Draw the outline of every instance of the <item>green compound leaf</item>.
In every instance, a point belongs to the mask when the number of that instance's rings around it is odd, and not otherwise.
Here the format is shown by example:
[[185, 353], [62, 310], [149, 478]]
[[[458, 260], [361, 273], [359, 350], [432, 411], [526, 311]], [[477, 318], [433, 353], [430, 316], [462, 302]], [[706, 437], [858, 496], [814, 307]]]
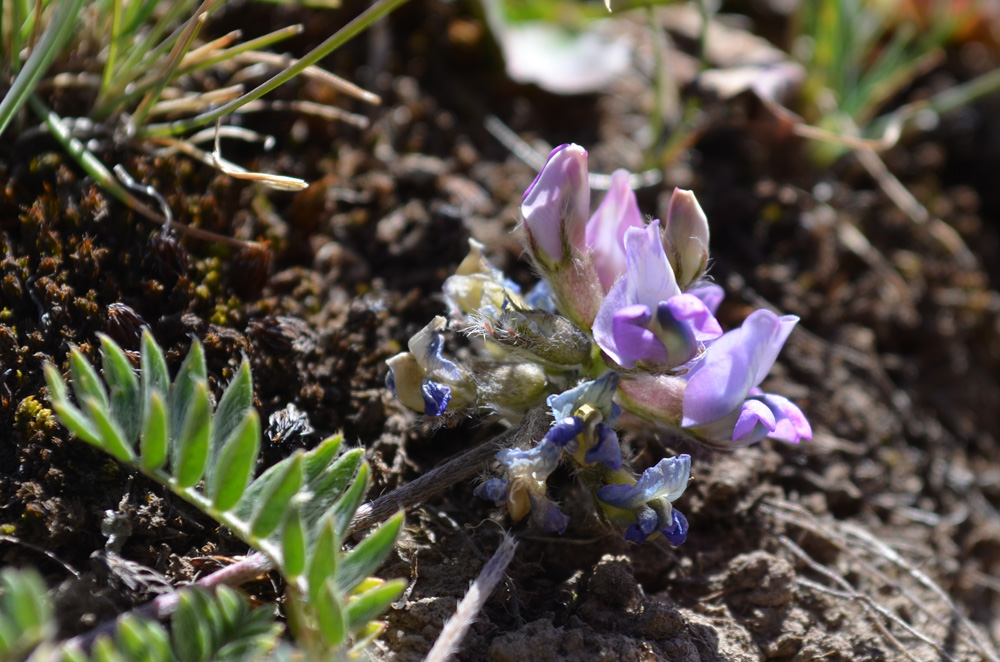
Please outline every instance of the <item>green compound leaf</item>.
[[102, 365], [106, 381], [110, 389], [111, 414], [123, 432], [125, 443], [134, 447], [142, 425], [141, 408], [142, 403], [139, 382], [124, 351], [107, 336], [98, 333], [101, 343]]
[[273, 477], [264, 488], [258, 499], [251, 525], [251, 534], [257, 538], [264, 538], [276, 530], [287, 512], [291, 500], [302, 484], [302, 453], [297, 453], [281, 463], [281, 472]]
[[348, 592], [378, 567], [392, 548], [403, 522], [403, 514], [399, 512], [383, 524], [374, 532], [363, 540], [343, 558], [337, 573], [336, 585], [339, 590]]
[[187, 417], [187, 410], [192, 402], [197, 383], [207, 384], [207, 373], [203, 348], [198, 340], [194, 340], [187, 356], [181, 366], [170, 392], [171, 422], [171, 430], [181, 430], [183, 424]]
[[73, 347], [70, 353], [70, 370], [73, 383], [73, 389], [77, 402], [82, 402], [85, 397], [91, 397], [101, 402], [105, 408], [110, 408], [110, 402], [104, 387], [96, 371], [77, 348]]
[[253, 411], [252, 407], [253, 399], [253, 390], [249, 362], [244, 357], [234, 377], [223, 394], [215, 413], [214, 426], [210, 448], [209, 467], [210, 474], [216, 466], [224, 445], [235, 431], [245, 420], [249, 412]]
[[332, 646], [338, 646], [344, 642], [347, 633], [345, 619], [340, 597], [334, 581], [330, 578], [323, 585], [316, 600], [313, 604], [320, 633], [325, 641]]
[[260, 445], [260, 423], [258, 413], [252, 409], [243, 413], [243, 418], [232, 431], [220, 450], [214, 470], [210, 470], [207, 482], [207, 493], [215, 508], [222, 512], [227, 511], [235, 507], [246, 490], [256, 462]]
[[142, 434], [140, 442], [140, 460], [142, 469], [147, 472], [153, 472], [163, 467], [167, 460], [168, 454], [168, 421], [166, 403], [163, 393], [155, 391], [146, 399], [147, 405]]
[[379, 582], [376, 586], [355, 596], [350, 597], [345, 612], [345, 616], [351, 631], [360, 630], [370, 621], [376, 618], [387, 609], [390, 604], [400, 597], [407, 586], [407, 581], [400, 579], [396, 579], [383, 583]]
[[185, 406], [186, 416], [180, 428], [181, 432], [175, 443], [175, 452], [173, 472], [176, 483], [179, 487], [190, 487], [200, 479], [206, 467], [211, 429], [211, 417], [208, 390], [204, 381], [199, 381], [194, 383], [190, 400]]

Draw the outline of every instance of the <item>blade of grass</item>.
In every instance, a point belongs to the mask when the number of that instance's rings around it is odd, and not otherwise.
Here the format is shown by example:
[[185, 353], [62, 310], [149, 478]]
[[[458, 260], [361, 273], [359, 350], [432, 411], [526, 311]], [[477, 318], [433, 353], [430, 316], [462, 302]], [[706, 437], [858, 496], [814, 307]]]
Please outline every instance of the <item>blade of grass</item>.
[[108, 46], [108, 54], [103, 73], [101, 88], [99, 93], [104, 93], [110, 85], [113, 79], [119, 51], [119, 45], [122, 39], [121, 29], [122, 23], [122, 0], [111, 0], [112, 4], [112, 21], [111, 36]]
[[[56, 56], [61, 50], [73, 33], [77, 18], [86, 0], [65, 0], [60, 3], [37, 45], [29, 57], [24, 67], [18, 74], [11, 87], [0, 103], [0, 136], [13, 117], [27, 101]], [[18, 50], [11, 53], [13, 61], [17, 62]]]
[[379, 0], [359, 15], [292, 66], [241, 97], [219, 108], [190, 119], [155, 125], [148, 125], [141, 130], [144, 136], [158, 136], [175, 135], [215, 121], [224, 116], [233, 112], [244, 104], [257, 99], [291, 79], [358, 35], [372, 24], [406, 2], [406, 0]]
[[195, 38], [206, 22], [209, 9], [214, 0], [206, 0], [199, 9], [198, 13], [192, 16], [180, 38], [176, 43], [159, 78], [158, 84], [148, 92], [133, 115], [129, 122], [132, 127], [142, 127], [151, 109], [157, 102], [164, 89], [173, 79], [184, 55], [190, 48]]
[[[196, 51], [187, 54], [177, 72], [177, 77], [205, 69], [230, 59], [243, 52], [267, 48], [279, 42], [302, 33], [305, 28], [300, 24], [289, 26], [218, 52], [214, 55], [199, 60], [192, 58]], [[159, 82], [156, 75], [148, 75], [129, 86], [126, 91], [99, 101], [91, 115], [98, 120], [106, 118], [132, 100], [142, 95]]]

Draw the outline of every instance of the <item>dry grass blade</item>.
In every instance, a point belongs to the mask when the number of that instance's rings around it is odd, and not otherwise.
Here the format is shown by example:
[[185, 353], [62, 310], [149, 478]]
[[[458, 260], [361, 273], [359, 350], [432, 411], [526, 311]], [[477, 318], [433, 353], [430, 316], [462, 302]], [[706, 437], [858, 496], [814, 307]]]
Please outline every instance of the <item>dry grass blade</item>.
[[[300, 74], [305, 77], [327, 85], [338, 91], [373, 105], [380, 105], [382, 100], [379, 96], [360, 87], [315, 65], [305, 68]], [[257, 51], [241, 53], [235, 56], [234, 60], [241, 65], [264, 64], [279, 69], [286, 69], [296, 64], [300, 61], [292, 57]]]
[[291, 111], [320, 118], [329, 121], [340, 121], [360, 129], [366, 129], [371, 124], [367, 117], [332, 106], [310, 101], [273, 101], [257, 100], [244, 105], [236, 112], [243, 113], [266, 111]]
[[252, 172], [224, 159], [221, 154], [220, 134], [218, 130], [220, 125], [217, 121], [215, 139], [215, 148], [211, 156], [212, 162], [219, 170], [231, 177], [238, 179], [258, 182], [276, 190], [294, 191], [303, 189], [308, 187], [308, 182], [299, 178], [263, 173]]

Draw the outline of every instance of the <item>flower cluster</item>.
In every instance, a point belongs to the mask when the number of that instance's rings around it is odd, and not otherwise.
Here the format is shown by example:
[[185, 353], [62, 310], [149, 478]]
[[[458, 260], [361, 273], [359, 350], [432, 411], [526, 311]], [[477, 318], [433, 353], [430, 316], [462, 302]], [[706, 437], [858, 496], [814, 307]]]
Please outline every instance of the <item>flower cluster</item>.
[[503, 474], [478, 486], [477, 494], [507, 508], [514, 521], [527, 517], [540, 528], [562, 533], [569, 520], [547, 494], [546, 480], [564, 458], [572, 462], [581, 480], [593, 493], [599, 514], [638, 543], [661, 534], [676, 546], [687, 537], [687, 520], [672, 504], [683, 492], [690, 474], [690, 456], [667, 457], [637, 476], [623, 458], [615, 426], [652, 426], [673, 430], [717, 449], [745, 446], [769, 437], [793, 443], [812, 438], [811, 427], [800, 409], [785, 398], [759, 389], [798, 318], [761, 309], [750, 314], [739, 328], [724, 333], [715, 315], [724, 291], [707, 280], [709, 225], [693, 193], [675, 189], [664, 220], [644, 221], [624, 170], [613, 174], [609, 191], [591, 215], [586, 151], [574, 144], [556, 148], [522, 199], [526, 251], [542, 280], [527, 294], [487, 261], [481, 245], [471, 240], [470, 254], [443, 286], [455, 327], [483, 341], [481, 354], [460, 364], [443, 357], [445, 318], [438, 317], [410, 340], [408, 351], [390, 359], [388, 384], [405, 405], [431, 416], [474, 407], [488, 407], [514, 420], [545, 400], [554, 421], [548, 433], [532, 447], [505, 450], [497, 455]]

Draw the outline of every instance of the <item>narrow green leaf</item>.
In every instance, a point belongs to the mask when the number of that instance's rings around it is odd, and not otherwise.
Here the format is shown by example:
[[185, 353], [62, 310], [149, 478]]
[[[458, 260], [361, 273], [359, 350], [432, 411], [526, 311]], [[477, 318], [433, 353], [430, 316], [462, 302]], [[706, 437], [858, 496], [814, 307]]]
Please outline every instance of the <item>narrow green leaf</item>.
[[12, 619], [17, 628], [21, 631], [32, 630], [48, 624], [51, 615], [51, 611], [46, 600], [46, 586], [38, 573], [32, 569], [22, 570], [6, 567], [0, 574], [0, 585], [3, 589], [3, 593], [0, 597], [0, 610], [6, 616]]
[[384, 612], [392, 602], [399, 598], [408, 584], [406, 580], [400, 579], [394, 579], [367, 591], [357, 596], [352, 596], [349, 600], [344, 613], [350, 631], [362, 630], [368, 622], [376, 618]]
[[89, 396], [84, 396], [81, 403], [90, 421], [96, 430], [101, 442], [100, 446], [103, 450], [122, 462], [131, 463], [134, 459], [134, 452], [131, 446], [125, 442], [123, 433], [118, 425], [112, 418], [106, 403], [97, 398]]
[[51, 402], [64, 401], [68, 400], [68, 394], [66, 385], [59, 371], [54, 364], [46, 360], [43, 365], [43, 369], [45, 380], [49, 390], [49, 398]]
[[140, 444], [141, 465], [144, 471], [153, 472], [163, 467], [167, 460], [169, 432], [167, 428], [168, 422], [165, 398], [164, 394], [155, 390], [149, 396]]
[[198, 383], [207, 384], [207, 374], [203, 349], [199, 341], [194, 340], [188, 354], [181, 367], [170, 391], [171, 422], [170, 429], [174, 431], [182, 430], [182, 425], [187, 417], [187, 410], [193, 400], [194, 392]]
[[124, 656], [118, 651], [114, 641], [107, 635], [103, 634], [98, 636], [93, 646], [91, 653], [91, 662], [132, 662], [125, 660]]
[[370, 468], [367, 462], [362, 461], [356, 477], [348, 489], [333, 506], [334, 521], [340, 538], [344, 540], [347, 527], [366, 494], [370, 483]]
[[321, 590], [328, 579], [334, 578], [338, 565], [340, 555], [339, 542], [332, 516], [323, 520], [311, 550], [307, 572], [307, 582], [309, 590], [309, 600], [314, 603], [319, 597]]
[[337, 456], [342, 448], [343, 434], [336, 434], [325, 439], [305, 454], [303, 469], [305, 484], [311, 486]]
[[172, 636], [173, 648], [177, 658], [186, 662], [202, 662], [210, 658], [211, 644], [210, 626], [206, 618], [206, 610], [200, 590], [182, 590], [179, 595], [178, 609], [172, 621]]
[[60, 662], [91, 662], [86, 654], [86, 653], [76, 646], [65, 646], [59, 649], [60, 656], [61, 654]]
[[218, 458], [218, 463], [207, 479], [207, 493], [216, 508], [224, 513], [236, 505], [246, 490], [255, 465], [260, 445], [260, 426], [258, 413], [251, 409], [223, 446]]
[[242, 620], [246, 617], [249, 612], [249, 608], [245, 601], [239, 593], [233, 589], [224, 585], [220, 585], [216, 590], [215, 594], [212, 599], [221, 616], [221, 620], [227, 630], [231, 630], [238, 626]]
[[19, 629], [12, 623], [10, 619], [4, 617], [1, 609], [0, 612], [0, 655], [0, 659], [7, 659], [13, 657], [18, 641]]
[[118, 648], [130, 662], [170, 662], [173, 657], [168, 634], [164, 628], [155, 622], [140, 618], [132, 614], [126, 614], [119, 621], [116, 637]]
[[331, 646], [339, 646], [346, 638], [345, 620], [336, 586], [333, 580], [326, 580], [317, 600], [313, 603], [320, 632], [324, 640]]
[[[328, 466], [307, 485], [312, 497], [309, 501], [303, 504], [303, 520], [311, 537], [315, 535], [317, 523], [328, 511], [350, 486], [357, 469], [363, 458], [363, 449], [352, 449]], [[367, 483], [363, 488], [367, 491]]]
[[84, 651], [77, 646], [65, 646], [60, 647], [58, 652], [61, 657], [57, 658], [62, 662], [91, 662]]
[[283, 519], [292, 498], [302, 485], [302, 453], [291, 456], [279, 479], [272, 480], [264, 492], [259, 496], [251, 526], [251, 534], [257, 538], [263, 538], [274, 532]]
[[62, 424], [75, 435], [86, 442], [103, 449], [104, 447], [98, 430], [84, 413], [66, 400], [53, 402], [53, 408]]
[[302, 521], [297, 508], [292, 508], [286, 515], [282, 532], [282, 552], [284, 571], [287, 579], [292, 582], [305, 571], [306, 559], [306, 540]]
[[142, 393], [147, 402], [152, 392], [157, 391], [167, 396], [170, 392], [170, 385], [169, 372], [163, 352], [151, 334], [147, 327], [143, 332], [141, 343], [140, 362], [140, 369]]
[[140, 391], [139, 382], [124, 351], [105, 334], [98, 334], [102, 347], [102, 363], [105, 379], [110, 389], [111, 414], [122, 430], [126, 441], [129, 445], [134, 446], [139, 434], [142, 422]]
[[234, 432], [244, 421], [253, 404], [253, 390], [251, 373], [248, 361], [244, 358], [231, 382], [226, 389], [219, 403], [214, 416], [213, 430], [209, 462], [209, 472], [213, 472], [224, 445]]
[[105, 388], [96, 371], [77, 348], [73, 346], [70, 353], [70, 369], [73, 382], [73, 389], [77, 402], [82, 402], [83, 398], [87, 396], [98, 399], [109, 409], [110, 403]]
[[182, 488], [194, 485], [202, 476], [206, 466], [211, 428], [211, 414], [207, 387], [204, 381], [194, 383], [190, 403], [184, 407], [186, 414], [183, 424], [179, 428], [181, 432], [175, 442], [176, 454], [172, 472], [177, 485]]
[[401, 511], [384, 523], [374, 532], [362, 541], [343, 558], [337, 573], [337, 587], [344, 591], [350, 591], [356, 584], [375, 571], [390, 551], [398, 534], [403, 522], [403, 515]]

